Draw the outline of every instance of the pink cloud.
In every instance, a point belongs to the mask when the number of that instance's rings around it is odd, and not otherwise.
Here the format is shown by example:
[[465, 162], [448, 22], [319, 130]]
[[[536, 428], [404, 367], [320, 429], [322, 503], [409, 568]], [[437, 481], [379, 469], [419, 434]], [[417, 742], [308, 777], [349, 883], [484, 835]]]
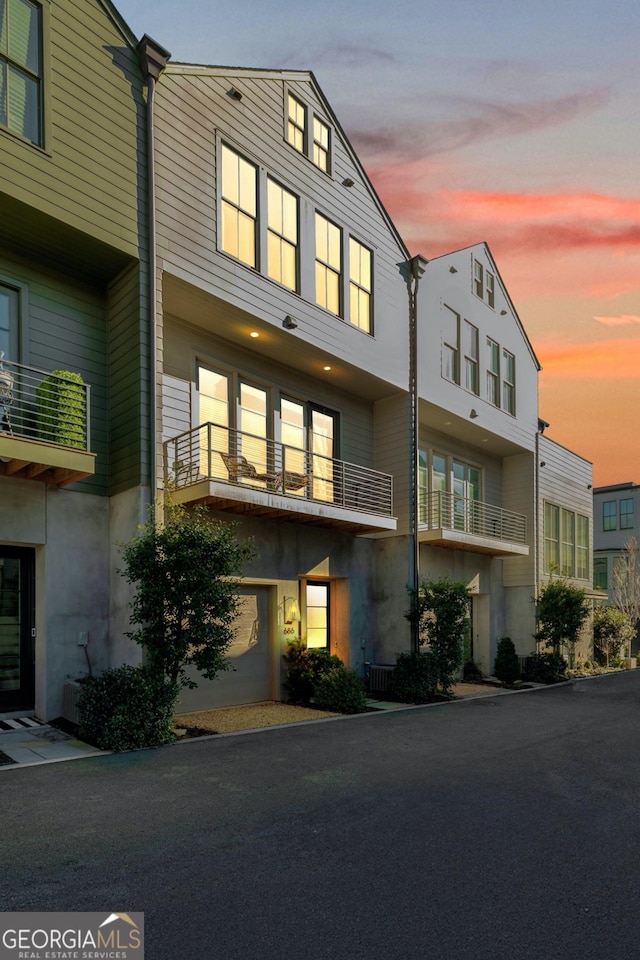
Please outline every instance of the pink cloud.
[[628, 378], [636, 379], [640, 365], [640, 339], [622, 338], [596, 341], [591, 343], [565, 344], [549, 341], [536, 341], [536, 351], [541, 361], [545, 378], [558, 377], [568, 379], [618, 380]]
[[605, 316], [594, 316], [594, 320], [606, 326], [616, 327], [640, 324], [640, 315], [622, 314], [623, 315]]

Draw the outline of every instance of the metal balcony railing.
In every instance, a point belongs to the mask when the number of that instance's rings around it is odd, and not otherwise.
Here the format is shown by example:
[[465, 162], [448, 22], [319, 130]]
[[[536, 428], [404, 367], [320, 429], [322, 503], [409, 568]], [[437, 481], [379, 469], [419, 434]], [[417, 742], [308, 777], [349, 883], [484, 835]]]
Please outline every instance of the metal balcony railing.
[[31, 367], [5, 360], [0, 351], [0, 434], [33, 440], [86, 451], [90, 450], [89, 421], [90, 388], [78, 376], [60, 371], [47, 372]]
[[420, 496], [419, 504], [419, 522], [429, 530], [440, 529], [457, 530], [462, 533], [522, 544], [526, 544], [526, 516], [489, 504], [477, 500], [467, 499], [448, 492], [438, 491]]
[[312, 452], [227, 427], [208, 422], [164, 443], [165, 483], [180, 489], [203, 479], [223, 481], [233, 487], [247, 487], [287, 497], [293, 502], [305, 500], [386, 517], [392, 516], [392, 477], [371, 469], [323, 455], [320, 450], [324, 438], [312, 436]]

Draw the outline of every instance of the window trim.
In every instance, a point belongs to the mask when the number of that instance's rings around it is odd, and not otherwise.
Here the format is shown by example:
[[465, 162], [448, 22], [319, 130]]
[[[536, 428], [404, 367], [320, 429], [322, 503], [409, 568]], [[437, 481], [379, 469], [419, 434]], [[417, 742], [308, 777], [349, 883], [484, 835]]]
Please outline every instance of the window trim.
[[[50, 34], [50, 6], [51, 0], [29, 0], [33, 5], [39, 9], [40, 15], [40, 32], [39, 73], [35, 75], [30, 71], [25, 71], [31, 76], [37, 76], [39, 82], [38, 97], [38, 116], [39, 138], [37, 142], [4, 124], [0, 124], [0, 133], [16, 139], [16, 141], [44, 153], [50, 154], [49, 147], [51, 140], [50, 101], [51, 97]], [[9, 57], [2, 55], [3, 62], [10, 63]]]

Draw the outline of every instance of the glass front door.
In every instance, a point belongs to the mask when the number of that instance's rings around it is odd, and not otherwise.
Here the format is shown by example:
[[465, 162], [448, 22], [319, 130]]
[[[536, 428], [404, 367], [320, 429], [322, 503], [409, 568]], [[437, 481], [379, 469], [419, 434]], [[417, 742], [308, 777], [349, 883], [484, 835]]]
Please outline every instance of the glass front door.
[[32, 549], [0, 546], [0, 712], [32, 708], [34, 704], [35, 656], [34, 623], [34, 553]]

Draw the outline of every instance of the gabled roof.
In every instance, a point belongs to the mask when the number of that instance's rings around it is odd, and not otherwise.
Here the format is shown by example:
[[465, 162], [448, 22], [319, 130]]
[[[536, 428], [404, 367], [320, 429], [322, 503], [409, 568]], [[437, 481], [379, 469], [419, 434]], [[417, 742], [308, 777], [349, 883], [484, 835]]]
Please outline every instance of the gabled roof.
[[445, 258], [456, 254], [474, 250], [482, 247], [491, 265], [500, 284], [503, 293], [512, 311], [516, 321], [538, 371], [543, 370], [514, 304], [510, 296], [497, 266], [496, 262], [486, 241], [480, 241], [476, 243], [466, 246], [432, 258], [433, 261]]
[[168, 74], [175, 74], [226, 77], [235, 76], [239, 77], [246, 76], [255, 79], [307, 82], [311, 84], [321, 103], [326, 114], [342, 140], [354, 165], [358, 171], [365, 187], [379, 210], [381, 215], [407, 260], [411, 259], [411, 254], [375, 189], [336, 115], [317, 81], [312, 71], [306, 71], [287, 69], [268, 69], [182, 63], [171, 61], [164, 70]]
[[97, 0], [97, 2], [105, 11], [122, 35], [124, 40], [134, 49], [136, 48], [138, 41], [135, 35], [115, 6], [110, 0]]

